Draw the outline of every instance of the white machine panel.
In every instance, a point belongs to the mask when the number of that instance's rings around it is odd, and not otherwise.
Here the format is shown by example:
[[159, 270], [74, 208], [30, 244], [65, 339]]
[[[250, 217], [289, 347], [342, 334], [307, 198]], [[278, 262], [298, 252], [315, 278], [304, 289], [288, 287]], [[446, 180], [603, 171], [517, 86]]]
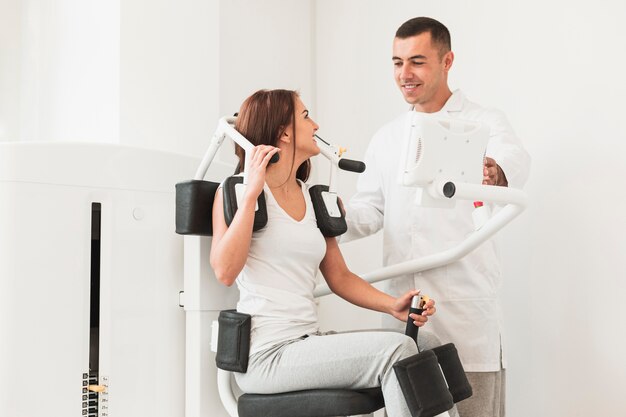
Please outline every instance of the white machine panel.
[[480, 123], [440, 116], [435, 116], [412, 111], [408, 116], [407, 123], [407, 134], [408, 138], [405, 164], [400, 180], [402, 184], [409, 186], [424, 186], [439, 179], [470, 183], [481, 184], [482, 176], [483, 159], [489, 138], [489, 126]]
[[92, 203], [99, 203], [101, 212], [99, 275], [99, 383], [107, 385], [106, 401], [97, 404], [99, 416], [183, 416], [185, 408], [185, 313], [179, 305], [179, 293], [183, 288], [183, 238], [174, 233], [174, 184], [193, 177], [200, 160], [182, 155], [110, 145], [54, 143], [2, 143], [0, 147], [0, 416], [23, 417], [44, 415], [71, 416], [91, 415], [89, 402], [83, 401], [83, 374], [89, 373], [90, 337], [92, 254]]
[[482, 184], [483, 162], [489, 137], [489, 127], [478, 122], [446, 117], [436, 114], [428, 114], [412, 111], [407, 114], [405, 133], [405, 162], [400, 171], [399, 182], [406, 186], [417, 187], [415, 204], [426, 207], [453, 208], [456, 201], [437, 198], [429, 194], [424, 187], [436, 181], [453, 181], [459, 183]]

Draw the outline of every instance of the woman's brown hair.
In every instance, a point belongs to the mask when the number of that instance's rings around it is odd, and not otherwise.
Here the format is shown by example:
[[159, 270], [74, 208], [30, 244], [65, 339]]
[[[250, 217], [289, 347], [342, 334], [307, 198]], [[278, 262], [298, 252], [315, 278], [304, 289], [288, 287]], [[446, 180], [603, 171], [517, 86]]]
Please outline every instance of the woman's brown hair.
[[[289, 125], [294, 127], [292, 142], [293, 141], [292, 171], [294, 162], [296, 141], [295, 132], [295, 123], [296, 119], [295, 104], [298, 93], [292, 90], [275, 89], [277, 90], [259, 90], [246, 99], [241, 106], [234, 128], [254, 145], [268, 145], [276, 147], [281, 136]], [[310, 172], [310, 160], [307, 160], [298, 167], [295, 177], [306, 182]], [[235, 143], [235, 152], [239, 159], [236, 174], [244, 170], [245, 158], [243, 149]]]

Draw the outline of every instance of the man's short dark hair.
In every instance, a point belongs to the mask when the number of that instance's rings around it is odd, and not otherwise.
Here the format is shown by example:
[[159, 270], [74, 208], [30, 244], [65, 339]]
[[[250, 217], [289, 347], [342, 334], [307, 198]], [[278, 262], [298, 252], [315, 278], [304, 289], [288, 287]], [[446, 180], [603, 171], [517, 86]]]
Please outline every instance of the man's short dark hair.
[[431, 34], [431, 38], [433, 45], [438, 46], [440, 50], [440, 56], [442, 56], [446, 53], [451, 50], [451, 40], [449, 31], [445, 25], [434, 19], [427, 17], [417, 17], [409, 20], [402, 24], [398, 29], [395, 36], [397, 38], [404, 39], [422, 34], [428, 32]]

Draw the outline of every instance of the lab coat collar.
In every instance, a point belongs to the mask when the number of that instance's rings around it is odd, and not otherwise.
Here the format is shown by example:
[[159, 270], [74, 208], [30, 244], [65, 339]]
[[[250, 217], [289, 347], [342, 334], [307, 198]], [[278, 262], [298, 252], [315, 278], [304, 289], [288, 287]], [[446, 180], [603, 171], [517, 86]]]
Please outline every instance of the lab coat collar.
[[444, 105], [441, 111], [454, 112], [458, 112], [462, 111], [464, 105], [465, 99], [465, 95], [458, 89], [453, 91], [452, 95], [450, 97]]
[[[459, 89], [453, 91], [451, 95], [442, 108], [442, 109], [434, 113], [441, 114], [445, 112], [458, 112], [462, 111], [464, 104], [466, 99], [464, 93]], [[414, 111], [414, 106], [410, 106], [410, 110]]]

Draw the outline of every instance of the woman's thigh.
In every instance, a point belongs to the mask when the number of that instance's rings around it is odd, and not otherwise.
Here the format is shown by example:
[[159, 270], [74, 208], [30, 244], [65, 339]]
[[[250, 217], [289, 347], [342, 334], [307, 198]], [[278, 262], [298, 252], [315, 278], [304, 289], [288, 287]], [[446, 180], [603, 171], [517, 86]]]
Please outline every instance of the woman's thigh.
[[308, 389], [331, 388], [357, 389], [380, 386], [380, 377], [390, 370], [392, 365], [399, 360], [417, 353], [415, 342], [403, 334], [392, 332], [379, 332], [353, 332], [319, 335], [315, 335], [289, 342], [251, 356], [247, 374], [236, 374], [237, 381], [244, 392], [264, 394]]

